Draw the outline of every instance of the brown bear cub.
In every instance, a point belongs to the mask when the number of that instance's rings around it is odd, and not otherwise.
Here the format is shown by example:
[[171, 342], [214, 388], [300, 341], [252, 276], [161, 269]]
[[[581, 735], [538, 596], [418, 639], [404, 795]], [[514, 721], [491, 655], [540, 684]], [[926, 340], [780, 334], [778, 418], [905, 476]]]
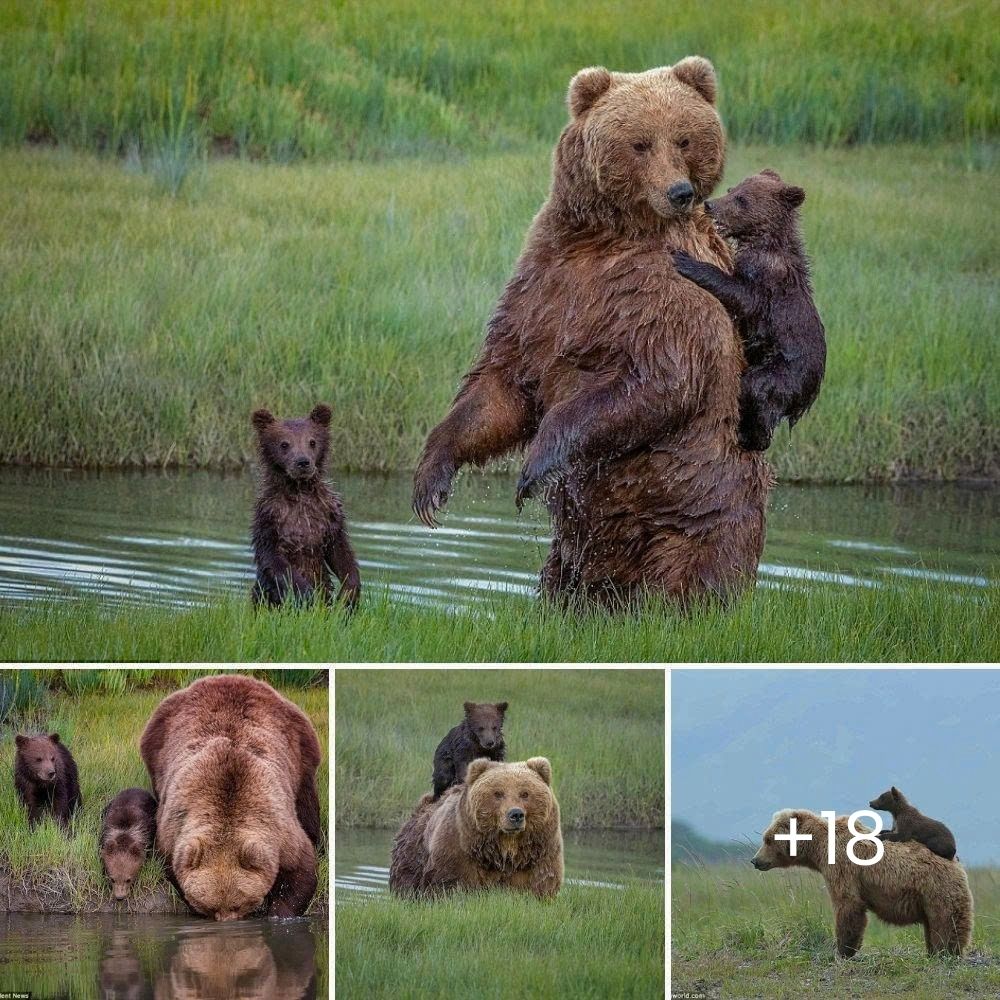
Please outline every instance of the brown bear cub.
[[127, 898], [133, 882], [154, 842], [155, 830], [156, 801], [150, 793], [142, 789], [133, 787], [118, 793], [105, 808], [102, 814], [102, 829], [99, 842], [101, 858], [105, 872], [112, 884], [114, 898], [119, 901]]
[[77, 766], [68, 748], [62, 744], [57, 733], [30, 736], [20, 734], [16, 736], [15, 784], [19, 799], [28, 811], [29, 826], [33, 827], [43, 819], [43, 814], [50, 810], [55, 818], [64, 828], [68, 826], [73, 813], [82, 805]]
[[256, 566], [256, 582], [253, 589], [253, 604], [281, 605], [290, 595], [297, 600], [309, 600], [317, 593], [327, 600], [332, 596], [331, 572], [341, 583], [338, 599], [351, 611], [360, 597], [360, 572], [347, 531], [341, 498], [324, 479], [329, 441], [330, 407], [319, 403], [306, 418], [277, 420], [266, 408], [255, 411], [251, 420], [257, 431], [260, 466], [260, 478], [252, 527], [252, 541]]
[[464, 702], [465, 716], [460, 724], [451, 729], [438, 746], [434, 755], [433, 786], [433, 800], [437, 800], [445, 790], [464, 781], [469, 762], [481, 757], [498, 762], [504, 761], [506, 749], [502, 729], [504, 718], [509, 703], [481, 703]]
[[741, 379], [739, 440], [743, 449], [762, 452], [769, 447], [775, 427], [786, 417], [791, 428], [816, 400], [825, 371], [826, 349], [824, 328], [813, 302], [808, 261], [800, 234], [797, 211], [806, 196], [802, 188], [785, 184], [775, 171], [765, 170], [733, 187], [721, 198], [705, 202], [705, 208], [721, 234], [737, 244], [732, 276], [711, 263], [694, 259], [682, 249], [672, 252], [678, 272], [715, 296], [737, 321], [748, 365]]
[[916, 809], [894, 785], [868, 804], [872, 809], [888, 811], [893, 817], [893, 827], [891, 831], [884, 831], [878, 835], [884, 841], [915, 841], [921, 843], [935, 854], [948, 860], [954, 859], [956, 854], [956, 841], [950, 830], [942, 823], [925, 816]]

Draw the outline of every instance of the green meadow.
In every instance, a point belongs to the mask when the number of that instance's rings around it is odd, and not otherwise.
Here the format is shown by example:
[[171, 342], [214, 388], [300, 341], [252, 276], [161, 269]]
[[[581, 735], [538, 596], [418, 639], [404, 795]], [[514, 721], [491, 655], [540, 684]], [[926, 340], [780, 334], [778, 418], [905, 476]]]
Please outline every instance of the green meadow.
[[972, 598], [959, 597], [936, 584], [916, 582], [877, 588], [847, 588], [823, 584], [758, 590], [726, 610], [713, 606], [685, 617], [654, 603], [640, 614], [613, 617], [600, 612], [567, 614], [515, 596], [490, 601], [470, 611], [427, 608], [391, 601], [373, 583], [357, 613], [350, 618], [321, 607], [289, 608], [255, 614], [244, 597], [221, 597], [206, 606], [180, 610], [146, 607], [105, 608], [92, 601], [10, 607], [0, 617], [0, 658], [8, 660], [317, 662], [624, 662], [788, 662], [993, 661], [1000, 658], [1000, 588], [991, 587]]
[[962, 959], [927, 957], [921, 926], [891, 927], [870, 916], [861, 953], [850, 961], [835, 961], [832, 908], [822, 879], [812, 872], [755, 872], [750, 866], [672, 866], [672, 986], [675, 991], [710, 985], [727, 998], [767, 997], [771, 1000], [797, 1000], [805, 996], [834, 1000], [846, 997], [900, 997], [909, 1000], [941, 1000], [945, 997], [985, 998], [1000, 995], [1000, 870], [980, 868], [968, 871], [976, 910], [972, 948]]
[[[144, 726], [162, 698], [211, 670], [107, 670], [60, 670], [0, 671], [0, 773], [12, 775], [15, 752], [14, 735], [19, 732], [58, 732], [78, 765], [83, 807], [75, 815], [68, 836], [50, 817], [31, 830], [11, 779], [0, 781], [0, 877], [5, 899], [19, 901], [12, 909], [60, 912], [90, 912], [116, 909], [97, 854], [102, 810], [119, 791], [130, 786], [151, 787], [139, 754], [138, 741]], [[257, 672], [306, 712], [316, 727], [322, 746], [328, 747], [328, 700], [323, 671], [272, 671]], [[142, 868], [129, 901], [118, 908], [141, 913], [184, 913], [188, 912], [165, 878], [160, 861], [151, 856]], [[324, 914], [329, 900], [329, 861], [324, 851], [319, 861], [319, 888], [308, 912]], [[323, 828], [328, 828], [328, 753], [317, 772]]]

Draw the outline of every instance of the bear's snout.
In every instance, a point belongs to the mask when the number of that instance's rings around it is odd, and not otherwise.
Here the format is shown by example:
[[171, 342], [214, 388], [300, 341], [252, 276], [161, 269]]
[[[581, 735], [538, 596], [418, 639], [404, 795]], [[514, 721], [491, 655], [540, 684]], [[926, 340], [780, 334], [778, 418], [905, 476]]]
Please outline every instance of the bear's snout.
[[514, 807], [507, 811], [507, 821], [510, 826], [514, 828], [519, 828], [523, 826], [525, 821], [525, 815], [524, 810], [518, 807]]
[[672, 207], [676, 209], [688, 209], [693, 205], [695, 194], [694, 189], [689, 181], [680, 181], [671, 185], [667, 190], [667, 197]]
[[53, 781], [56, 775], [56, 771], [53, 767], [53, 769], [45, 771], [43, 774], [43, 780], [47, 782]]
[[758, 871], [768, 871], [772, 866], [768, 863], [755, 857], [751, 859], [751, 863]]
[[128, 886], [125, 884], [114, 883], [113, 893], [115, 900], [123, 900], [127, 898], [128, 892]]

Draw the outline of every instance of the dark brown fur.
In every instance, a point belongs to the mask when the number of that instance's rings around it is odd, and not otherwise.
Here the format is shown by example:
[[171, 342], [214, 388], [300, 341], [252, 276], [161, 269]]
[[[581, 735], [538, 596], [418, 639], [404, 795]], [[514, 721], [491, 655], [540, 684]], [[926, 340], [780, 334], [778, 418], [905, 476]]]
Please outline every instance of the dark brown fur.
[[317, 592], [328, 600], [332, 595], [330, 573], [342, 583], [338, 598], [351, 610], [359, 599], [361, 589], [359, 568], [348, 535], [341, 498], [324, 479], [329, 441], [330, 408], [319, 403], [307, 418], [278, 420], [266, 409], [257, 410], [251, 419], [258, 436], [260, 478], [252, 527], [252, 541], [257, 572], [253, 594], [254, 604], [279, 605], [290, 595], [299, 600], [308, 600]]
[[548, 759], [539, 757], [516, 763], [499, 763], [480, 758], [469, 765], [465, 783], [452, 787], [436, 800], [427, 793], [394, 839], [389, 879], [390, 891], [400, 895], [431, 895], [455, 889], [481, 890], [497, 887], [531, 892], [543, 899], [558, 894], [563, 878], [563, 848], [558, 804], [551, 789], [551, 767]]
[[68, 748], [61, 742], [58, 733], [47, 735], [17, 735], [15, 739], [16, 749], [14, 769], [15, 785], [19, 799], [27, 809], [29, 826], [33, 827], [44, 818], [45, 812], [50, 811], [57, 822], [66, 829], [73, 814], [82, 805], [77, 766]]
[[741, 379], [739, 443], [748, 450], [763, 451], [769, 447], [775, 427], [785, 417], [791, 428], [817, 399], [825, 371], [826, 349], [824, 328], [813, 301], [808, 262], [800, 236], [797, 211], [806, 196], [802, 188], [784, 184], [776, 172], [768, 169], [741, 182], [723, 197], [704, 204], [722, 235], [733, 239], [737, 245], [732, 275], [711, 263], [694, 259], [681, 249], [673, 253], [677, 271], [714, 295], [732, 314], [741, 333], [748, 366]]
[[901, 842], [914, 841], [922, 844], [940, 857], [950, 860], [955, 858], [957, 848], [954, 836], [945, 824], [925, 816], [916, 809], [894, 785], [888, 790], [870, 802], [871, 809], [888, 811], [893, 817], [893, 827], [891, 831], [884, 831], [878, 835], [884, 840]]
[[677, 274], [666, 248], [671, 245], [728, 268], [730, 252], [700, 205], [722, 175], [725, 139], [715, 110], [715, 73], [707, 61], [693, 56], [672, 67], [636, 74], [610, 73], [602, 68], [584, 70], [573, 79], [568, 97], [572, 116], [556, 147], [551, 195], [535, 219], [515, 270], [488, 324], [485, 341], [446, 418], [431, 431], [415, 474], [413, 509], [428, 526], [447, 499], [457, 470], [469, 463], [482, 465], [515, 449], [527, 449], [516, 501], [544, 492], [553, 523], [553, 539], [540, 587], [547, 597], [580, 597], [613, 605], [651, 591], [682, 601], [704, 595], [724, 596], [752, 584], [763, 544], [766, 500], [771, 478], [766, 462], [739, 447], [736, 436], [743, 353], [733, 323], [723, 307]]
[[155, 830], [156, 800], [145, 789], [130, 788], [118, 793], [105, 808], [102, 814], [102, 829], [99, 842], [100, 853], [104, 870], [112, 884], [114, 899], [123, 900], [128, 896], [132, 884], [154, 842]]
[[317, 882], [315, 849], [321, 838], [319, 805], [315, 776], [322, 754], [314, 728], [303, 712], [263, 682], [240, 674], [204, 678], [162, 700], [144, 730], [139, 746], [158, 800], [156, 844], [169, 878], [193, 910], [219, 920], [237, 919], [259, 910], [270, 916], [301, 916], [313, 896]]
[[504, 761], [506, 750], [502, 728], [508, 703], [480, 703], [464, 702], [465, 716], [460, 724], [452, 728], [439, 744], [434, 754], [433, 787], [433, 796], [435, 800], [448, 788], [465, 780], [466, 769], [471, 761], [478, 758], [484, 758], [495, 761]]

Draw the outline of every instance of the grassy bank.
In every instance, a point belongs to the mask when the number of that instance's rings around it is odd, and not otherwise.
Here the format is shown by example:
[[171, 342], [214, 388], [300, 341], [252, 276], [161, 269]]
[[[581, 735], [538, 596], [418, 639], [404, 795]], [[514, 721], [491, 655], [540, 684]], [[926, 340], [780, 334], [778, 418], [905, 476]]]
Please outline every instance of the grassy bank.
[[562, 121], [562, 98], [569, 78], [581, 67], [600, 63], [627, 71], [659, 66], [696, 51], [717, 61], [723, 81], [722, 107], [733, 137], [743, 140], [842, 143], [973, 139], [997, 134], [998, 118], [994, 8], [985, 0], [949, 7], [902, 0], [875, 8], [861, 0], [809, 0], [794, 7], [771, 0], [718, 10], [690, 0], [666, 5], [627, 0], [580, 4], [514, 2], [482, 9], [454, 0], [428, 6], [407, 0], [329, 5], [311, 0], [290, 5], [268, 0], [205, 4], [184, 0], [153, 0], [138, 7], [123, 0], [93, 0], [85, 5], [13, 0], [0, 16], [0, 139], [13, 144], [29, 139], [121, 152], [138, 145], [153, 156], [212, 146], [280, 160], [304, 156], [363, 156], [507, 146], [556, 132]]
[[563, 828], [664, 827], [664, 674], [660, 669], [628, 673], [616, 671], [339, 670], [336, 677], [336, 821], [338, 827], [398, 827], [422, 794], [429, 790], [434, 750], [447, 732], [461, 721], [463, 701], [509, 701], [505, 730], [508, 760], [548, 755], [553, 765], [553, 785], [560, 807]]
[[[332, 463], [337, 469], [410, 470], [428, 429], [445, 411], [547, 186], [549, 146], [518, 154], [488, 156], [446, 165], [423, 161], [261, 167], [229, 160], [204, 167], [179, 199], [163, 197], [149, 177], [97, 159], [48, 150], [0, 153], [0, 170], [17, 195], [0, 208], [0, 259], [6, 291], [0, 304], [0, 367], [9, 405], [0, 432], [0, 461], [68, 465], [235, 465], [252, 455], [248, 413], [258, 404], [296, 415], [323, 398], [334, 406]], [[991, 327], [983, 318], [995, 314], [1000, 237], [982, 222], [1000, 211], [1000, 195], [989, 174], [966, 169], [959, 149], [877, 148], [843, 151], [753, 147], [733, 150], [727, 175], [732, 180], [769, 164], [806, 187], [805, 228], [815, 259], [816, 295], [828, 330], [830, 357], [823, 395], [792, 435], [780, 433], [770, 454], [782, 479], [840, 480], [1000, 477], [1000, 385], [992, 376]]]
[[565, 886], [554, 901], [542, 903], [530, 897], [500, 893], [459, 896], [426, 904], [385, 898], [336, 908], [336, 988], [346, 996], [432, 1000], [466, 995], [497, 1000], [511, 996], [597, 1000], [608, 998], [659, 998], [663, 996], [663, 887], [636, 883], [619, 892], [580, 886]]
[[760, 590], [727, 611], [709, 610], [684, 618], [655, 607], [636, 617], [561, 614], [520, 598], [498, 599], [469, 614], [390, 603], [371, 586], [359, 612], [348, 621], [321, 608], [254, 614], [243, 598], [222, 598], [205, 607], [179, 611], [148, 607], [106, 611], [94, 603], [41, 604], [9, 609], [0, 616], [0, 660], [159, 661], [470, 662], [817, 661], [992, 661], [1000, 657], [1000, 589], [988, 588], [975, 599], [959, 599], [936, 585], [917, 583], [888, 588], [846, 588], [827, 585]]
[[672, 874], [672, 974], [674, 990], [690, 989], [699, 982], [720, 986], [725, 997], [766, 996], [775, 1000], [796, 1000], [803, 996], [840, 1000], [844, 996], [904, 997], [908, 1000], [939, 1000], [943, 997], [986, 997], [1000, 994], [1000, 870], [974, 868], [968, 873], [976, 907], [976, 922], [971, 953], [961, 960], [927, 958], [921, 926], [896, 928], [870, 918], [861, 954], [851, 961], [835, 961], [832, 909], [822, 880], [811, 872], [759, 873], [747, 867], [712, 866], [706, 869], [675, 865]]
[[[102, 870], [97, 847], [102, 809], [116, 793], [129, 786], [149, 787], [149, 779], [139, 755], [138, 742], [143, 727], [162, 698], [181, 684], [164, 688], [162, 678], [147, 679], [148, 670], [132, 678], [126, 671], [85, 671], [92, 676], [102, 672], [114, 678], [110, 689], [98, 681], [74, 681], [71, 670], [52, 678], [37, 673], [30, 698], [7, 717], [0, 743], [0, 773], [12, 774], [15, 751], [14, 734], [27, 731], [58, 732], [77, 762], [84, 808], [76, 814], [68, 837], [50, 818], [31, 831], [11, 780], [0, 782], [0, 827], [5, 833], [0, 845], [0, 873], [11, 908], [55, 912], [89, 912], [116, 909]], [[137, 912], [187, 912], [165, 879], [160, 862], [151, 856], [141, 870], [126, 909]], [[280, 692], [300, 706], [312, 719], [324, 748], [328, 744], [327, 688], [290, 685], [278, 685]], [[320, 858], [319, 889], [309, 912], [324, 912], [328, 898], [328, 862], [325, 854]], [[325, 758], [317, 774], [324, 827], [327, 822], [328, 762]], [[15, 671], [0, 674], [5, 690], [13, 685]], [[169, 675], [183, 674], [183, 684], [194, 678], [193, 671], [170, 671]]]

